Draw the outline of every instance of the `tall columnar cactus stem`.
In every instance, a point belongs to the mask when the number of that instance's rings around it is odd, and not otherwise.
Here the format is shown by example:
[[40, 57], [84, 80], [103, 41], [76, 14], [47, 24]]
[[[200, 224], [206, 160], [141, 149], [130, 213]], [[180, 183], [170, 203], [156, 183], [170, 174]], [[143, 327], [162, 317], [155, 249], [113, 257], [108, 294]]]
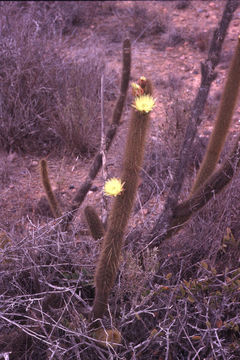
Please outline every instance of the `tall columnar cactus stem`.
[[62, 214], [61, 211], [60, 207], [56, 199], [52, 189], [48, 174], [47, 163], [48, 162], [44, 159], [43, 158], [40, 162], [40, 169], [42, 182], [46, 193], [47, 197], [52, 213], [55, 219], [56, 218], [61, 217]]
[[218, 161], [220, 156], [221, 151], [225, 142], [228, 131], [231, 124], [232, 117], [234, 109], [236, 103], [239, 90], [240, 80], [240, 37], [239, 35], [237, 46], [232, 60], [222, 96], [218, 112], [213, 131], [211, 135], [209, 143], [207, 148], [206, 153], [194, 184], [191, 192], [195, 193], [198, 188], [206, 181], [213, 172]]
[[124, 233], [134, 202], [139, 180], [138, 178], [143, 159], [145, 142], [150, 120], [150, 112], [154, 105], [154, 99], [149, 95], [144, 95], [135, 98], [134, 110], [132, 112], [125, 151], [123, 166], [123, 172], [121, 178], [123, 189], [115, 199], [110, 213], [107, 231], [105, 235], [95, 275], [95, 284], [96, 290], [92, 313], [93, 320], [102, 318], [107, 307], [108, 298], [115, 281], [118, 269]]
[[84, 212], [87, 222], [90, 232], [92, 236], [95, 240], [101, 239], [104, 235], [104, 228], [102, 223], [97, 213], [93, 207], [91, 206], [86, 206], [84, 210]]
[[[114, 110], [112, 118], [112, 124], [117, 125], [119, 124], [123, 110], [124, 105], [127, 93], [127, 91], [129, 83], [131, 67], [131, 44], [129, 39], [125, 39], [123, 43], [123, 60], [122, 75], [120, 89], [120, 93], [115, 107]], [[107, 150], [111, 143], [112, 139], [107, 143], [106, 148], [107, 148]], [[109, 135], [111, 134], [107, 134], [107, 140], [110, 140]]]

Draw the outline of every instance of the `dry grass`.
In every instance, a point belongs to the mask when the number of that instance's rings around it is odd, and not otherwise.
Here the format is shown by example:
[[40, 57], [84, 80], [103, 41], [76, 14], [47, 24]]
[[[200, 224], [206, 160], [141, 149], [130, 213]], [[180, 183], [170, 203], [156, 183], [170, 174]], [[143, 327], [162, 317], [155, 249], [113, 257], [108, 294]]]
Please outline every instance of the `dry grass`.
[[[99, 145], [100, 79], [105, 67], [104, 54], [92, 43], [87, 45], [94, 50], [77, 64], [65, 61], [54, 48], [53, 44], [46, 36], [51, 37], [57, 24], [50, 24], [52, 5], [48, 11], [46, 3], [40, 11], [37, 4], [33, 6], [10, 2], [2, 5], [1, 22], [1, 31], [2, 35], [0, 44], [1, 70], [0, 76], [1, 80], [0, 91], [1, 96], [0, 129], [0, 145], [4, 150], [36, 154], [43, 156], [54, 150], [70, 152], [85, 156], [91, 155]], [[43, 21], [44, 17], [43, 11], [47, 12], [47, 20]], [[106, 80], [106, 93], [109, 89], [107, 87], [110, 82]], [[61, 41], [59, 36], [56, 41]]]

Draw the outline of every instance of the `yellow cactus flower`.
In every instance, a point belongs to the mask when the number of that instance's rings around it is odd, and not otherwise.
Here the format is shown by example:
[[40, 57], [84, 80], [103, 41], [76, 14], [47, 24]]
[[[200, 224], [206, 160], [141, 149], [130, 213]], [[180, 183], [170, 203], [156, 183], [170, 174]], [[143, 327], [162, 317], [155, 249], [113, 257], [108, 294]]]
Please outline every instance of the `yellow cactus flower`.
[[142, 76], [140, 77], [140, 81], [146, 81], [146, 77]]
[[152, 110], [155, 105], [155, 103], [156, 99], [149, 95], [141, 95], [143, 96], [136, 97], [135, 100], [134, 104], [132, 104], [133, 107], [140, 112], [147, 113], [148, 113]]
[[133, 96], [135, 97], [138, 96], [143, 95], [144, 91], [143, 90], [139, 84], [133, 82], [132, 84], [131, 82]]
[[116, 178], [112, 178], [106, 182], [104, 186], [104, 194], [108, 196], [117, 196], [123, 191], [123, 187], [124, 183], [122, 183], [120, 179]]

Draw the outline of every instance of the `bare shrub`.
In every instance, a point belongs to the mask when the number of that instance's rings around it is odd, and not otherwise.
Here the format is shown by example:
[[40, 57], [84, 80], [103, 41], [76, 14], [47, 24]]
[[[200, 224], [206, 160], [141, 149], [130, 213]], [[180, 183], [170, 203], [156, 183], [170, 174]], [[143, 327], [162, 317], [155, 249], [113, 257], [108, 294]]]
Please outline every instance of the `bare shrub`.
[[179, 76], [172, 73], [171, 73], [166, 76], [168, 77], [162, 77], [156, 81], [156, 85], [160, 85], [165, 89], [169, 89], [169, 92], [168, 97], [172, 96], [170, 94], [171, 90], [173, 92], [178, 91], [180, 95], [180, 90], [181, 90], [183, 86], [183, 82], [182, 77]]
[[185, 34], [185, 38], [194, 49], [197, 49], [203, 52], [208, 50], [210, 42], [210, 39], [212, 31], [211, 29], [202, 31], [196, 31], [193, 29], [194, 30]]
[[167, 14], [163, 15], [154, 13], [150, 9], [146, 11], [146, 7], [140, 2], [136, 1], [129, 9], [129, 14], [131, 19], [130, 22], [130, 30], [133, 35], [138, 36], [142, 33], [143, 38], [150, 35], [159, 34], [163, 33], [167, 31], [168, 25], [169, 20]]
[[57, 97], [57, 105], [58, 113], [52, 123], [52, 128], [56, 135], [60, 137], [63, 142], [65, 147], [68, 152], [81, 154], [87, 156], [92, 155], [99, 146], [100, 136], [100, 86], [101, 76], [104, 71], [104, 64], [102, 60], [104, 57], [102, 52], [93, 50], [88, 56], [77, 64], [70, 64], [70, 67], [66, 66], [66, 72], [65, 83], [62, 85], [61, 92]]
[[[145, 285], [145, 281], [150, 281], [155, 270], [157, 249], [149, 250], [144, 259], [145, 269], [133, 253], [125, 253], [118, 277], [110, 303], [110, 307], [115, 309], [114, 322], [121, 333], [123, 340], [116, 352], [111, 348], [103, 348], [97, 345], [88, 329], [87, 315], [91, 308], [94, 293], [93, 282], [94, 265], [99, 249], [99, 244], [87, 237], [81, 237], [79, 242], [59, 232], [57, 223], [53, 222], [43, 226], [32, 226], [32, 234], [21, 240], [14, 238], [0, 253], [0, 290], [2, 295], [0, 299], [0, 351], [10, 352], [13, 360], [26, 358], [30, 360], [52, 358], [86, 359], [105, 358], [113, 355], [120, 357], [131, 358], [134, 353], [140, 359], [154, 359], [171, 354], [172, 358], [184, 358], [197, 353], [208, 356], [225, 354], [225, 357], [237, 358], [237, 348], [231, 345], [238, 334], [239, 317], [238, 313], [239, 301], [239, 270], [235, 262], [227, 269], [215, 266], [214, 258], [208, 258], [205, 252], [201, 252], [202, 257], [196, 257], [197, 243], [199, 250], [204, 247], [199, 240], [190, 241], [182, 236], [182, 250], [170, 241], [161, 249], [163, 258], [159, 279], [160, 285], [156, 283], [148, 289]], [[107, 328], [112, 325], [104, 319], [103, 324]], [[227, 254], [233, 244], [228, 243]]]
[[[127, 31], [130, 35], [133, 40], [140, 39], [144, 39], [148, 37], [153, 35], [165, 33], [169, 26], [169, 17], [167, 13], [156, 12], [153, 10], [145, 7], [144, 3], [139, 1], [135, 1], [130, 4], [126, 7], [122, 7], [121, 5], [115, 6], [111, 9], [115, 17], [111, 18], [111, 22], [103, 22], [98, 25], [98, 31], [106, 37], [112, 42], [118, 42], [122, 40], [123, 35]], [[114, 2], [107, 2], [111, 4], [114, 4]], [[101, 10], [104, 11], [104, 8]]]
[[41, 48], [39, 43], [27, 44], [23, 45], [23, 39], [21, 39], [21, 46], [18, 46], [17, 41], [4, 39], [1, 44], [1, 93], [1, 146], [8, 151], [12, 150], [15, 151], [35, 151], [45, 147], [51, 142], [56, 146], [56, 140], [48, 129], [49, 127], [49, 122], [55, 115], [56, 110], [54, 105], [55, 101], [54, 97], [53, 78], [56, 61], [51, 55], [48, 60], [44, 59], [40, 51]]
[[64, 22], [62, 30], [63, 35], [69, 34], [74, 32], [77, 27], [85, 26], [89, 27], [94, 21], [96, 16], [104, 14], [107, 15], [112, 12], [113, 4], [105, 4], [100, 1], [79, 1], [77, 2], [73, 1], [67, 2], [69, 1], [63, 1], [58, 3], [59, 8]]
[[[76, 244], [68, 239], [64, 239], [56, 230], [56, 225], [52, 224], [36, 228], [32, 237], [23, 240], [12, 239], [12, 243], [0, 252], [0, 271], [1, 275], [0, 286], [1, 294], [5, 294], [0, 303], [0, 326], [1, 330], [0, 347], [2, 351], [10, 351], [12, 359], [23, 359], [26, 355], [28, 359], [45, 359], [47, 353], [51, 355], [54, 351], [63, 353], [66, 348], [66, 358], [70, 358], [74, 353], [70, 348], [74, 345], [74, 338], [81, 327], [86, 334], [86, 322], [81, 320], [76, 314], [80, 314], [81, 308], [90, 295], [89, 289], [93, 289], [91, 285], [93, 269], [89, 267], [90, 263], [86, 264], [86, 255], [90, 251], [87, 243], [83, 242], [79, 250], [82, 254], [81, 259], [72, 257], [73, 253], [79, 253]], [[57, 337], [60, 341], [55, 350], [54, 342]], [[94, 259], [93, 249], [91, 245], [91, 255]], [[86, 269], [81, 271], [80, 264]], [[14, 344], [10, 340], [14, 335]], [[81, 296], [77, 295], [80, 290]], [[47, 335], [50, 330], [51, 334]]]
[[14, 170], [15, 166], [14, 163], [15, 158], [15, 154], [6, 154], [5, 152], [1, 152], [3, 153], [0, 153], [0, 190], [1, 188], [3, 189], [11, 184], [12, 179], [14, 176]]
[[0, 106], [0, 146], [7, 151], [19, 151], [44, 155], [54, 150], [60, 149], [86, 156], [93, 153], [99, 145], [98, 123], [100, 103], [99, 95], [101, 75], [104, 69], [104, 59], [103, 54], [95, 50], [87, 55], [78, 65], [64, 61], [45, 38], [40, 36], [37, 31], [32, 31], [36, 27], [35, 20], [30, 17], [32, 10], [27, 11], [29, 5], [23, 10], [16, 2], [15, 6], [6, 4], [5, 12], [1, 14], [2, 37], [0, 43], [1, 63]]
[[[95, 17], [103, 12], [107, 13], [111, 12], [111, 8], [103, 4], [99, 1], [84, 1], [79, 2], [71, 1], [60, 1], [62, 2], [55, 1], [51, 2], [41, 1], [36, 2], [36, 1], [20, 1], [16, 4], [10, 2], [7, 9], [9, 16], [13, 16], [17, 14], [21, 16], [27, 16], [33, 20], [32, 25], [32, 29], [37, 32], [38, 32], [41, 37], [50, 38], [58, 36], [74, 34], [79, 27], [88, 26], [95, 20]], [[6, 7], [3, 2], [1, 2], [3, 11], [5, 11]]]

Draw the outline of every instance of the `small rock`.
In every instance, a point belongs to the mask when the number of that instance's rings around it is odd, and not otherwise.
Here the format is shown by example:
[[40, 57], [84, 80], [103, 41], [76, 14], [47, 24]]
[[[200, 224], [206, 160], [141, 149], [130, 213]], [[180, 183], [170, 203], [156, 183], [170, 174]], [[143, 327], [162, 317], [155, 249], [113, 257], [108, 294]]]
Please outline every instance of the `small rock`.
[[70, 185], [69, 188], [70, 190], [75, 189], [75, 186], [74, 185]]

